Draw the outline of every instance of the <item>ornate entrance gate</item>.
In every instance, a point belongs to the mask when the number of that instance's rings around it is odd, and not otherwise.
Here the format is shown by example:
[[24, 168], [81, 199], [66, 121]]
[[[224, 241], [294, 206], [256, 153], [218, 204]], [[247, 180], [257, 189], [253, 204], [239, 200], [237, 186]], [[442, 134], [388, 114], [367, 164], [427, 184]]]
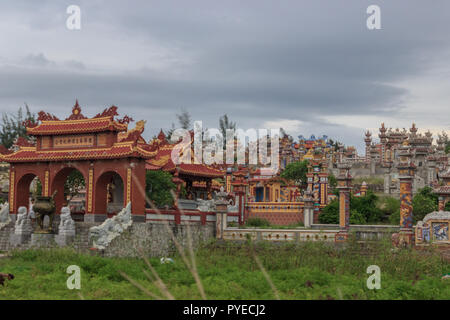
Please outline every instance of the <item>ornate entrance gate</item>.
[[106, 109], [92, 118], [87, 118], [81, 113], [81, 109], [77, 101], [72, 110], [72, 114], [66, 120], [60, 120], [54, 116], [44, 112], [39, 112], [38, 123], [26, 123], [28, 135], [34, 137], [35, 144], [21, 138], [17, 143], [18, 150], [14, 152], [8, 151], [0, 155], [0, 161], [10, 162], [10, 188], [9, 193], [10, 213], [15, 215], [19, 206], [29, 206], [29, 186], [34, 177], [38, 177], [42, 184], [42, 195], [49, 196], [57, 189], [56, 208], [58, 215], [65, 202], [63, 187], [68, 175], [74, 170], [78, 170], [84, 178], [86, 185], [86, 208], [85, 221], [103, 221], [107, 216], [108, 186], [113, 176], [122, 180], [123, 203], [132, 202], [132, 212], [136, 220], [145, 220], [145, 161], [154, 157], [157, 152], [141, 138], [142, 126], [136, 135], [136, 129], [128, 131], [128, 123], [133, 120], [127, 116], [120, 119], [115, 119], [118, 114], [115, 106]]

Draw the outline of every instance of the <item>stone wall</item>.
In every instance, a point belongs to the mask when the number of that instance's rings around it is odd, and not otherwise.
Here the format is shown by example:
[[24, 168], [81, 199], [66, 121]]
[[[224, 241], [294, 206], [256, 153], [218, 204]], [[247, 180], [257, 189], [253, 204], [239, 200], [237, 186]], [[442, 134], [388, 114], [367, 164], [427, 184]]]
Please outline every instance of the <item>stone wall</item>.
[[178, 224], [171, 222], [160, 222], [154, 221], [150, 223], [135, 223], [127, 230], [118, 237], [114, 239], [102, 253], [105, 256], [128, 257], [134, 257], [139, 256], [139, 250], [142, 250], [145, 255], [155, 257], [164, 257], [177, 252], [175, 245], [168, 228], [172, 231], [176, 240], [186, 249], [188, 245], [188, 232], [191, 233], [193, 247], [196, 248], [201, 244], [210, 241], [215, 238], [215, 223], [207, 223], [204, 225], [197, 223], [190, 223], [188, 226], [186, 223]]

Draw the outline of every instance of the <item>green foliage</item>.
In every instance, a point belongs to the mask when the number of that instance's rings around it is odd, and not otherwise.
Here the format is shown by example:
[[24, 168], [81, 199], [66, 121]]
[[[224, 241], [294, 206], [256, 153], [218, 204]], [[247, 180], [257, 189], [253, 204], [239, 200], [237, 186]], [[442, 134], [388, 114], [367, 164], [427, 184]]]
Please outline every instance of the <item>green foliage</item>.
[[252, 217], [254, 218], [249, 218], [246, 223], [246, 226], [253, 227], [259, 227], [270, 226], [270, 222], [268, 220], [256, 217]]
[[450, 141], [448, 142], [447, 143], [445, 147], [445, 153], [448, 154], [450, 153]]
[[337, 190], [336, 188], [337, 184], [337, 180], [335, 176], [331, 173], [329, 173], [328, 178], [328, 183], [331, 190], [333, 190], [332, 192], [336, 194]]
[[176, 114], [177, 119], [181, 128], [187, 130], [191, 129], [192, 121], [191, 115], [190, 114], [186, 109], [182, 109], [179, 114]]
[[444, 210], [446, 211], [450, 211], [450, 201], [446, 203]]
[[37, 180], [35, 177], [36, 181], [36, 189], [34, 195], [37, 196], [41, 196], [42, 194], [42, 185], [41, 181], [37, 178]]
[[29, 120], [33, 123], [37, 122], [36, 116], [30, 112], [28, 105], [25, 104], [25, 116], [21, 106], [18, 110], [16, 115], [9, 115], [3, 112], [2, 119], [0, 135], [0, 144], [9, 149], [17, 138], [20, 137], [28, 138], [26, 131], [26, 127], [24, 125], [24, 121]]
[[379, 200], [378, 206], [381, 210], [383, 212], [384, 218], [387, 218], [390, 224], [397, 225], [399, 224], [400, 216], [400, 200], [392, 197], [384, 197]]
[[146, 171], [146, 194], [153, 202], [157, 207], [161, 207], [166, 205], [171, 206], [174, 201], [172, 195], [170, 191], [175, 191], [176, 185], [172, 181], [172, 176], [170, 173], [162, 171]]
[[319, 222], [325, 224], [339, 224], [339, 201], [340, 200], [336, 199], [330, 202], [327, 206], [322, 209], [320, 214], [319, 215]]
[[352, 195], [350, 202], [350, 209], [358, 212], [363, 215], [364, 219], [367, 223], [373, 223], [380, 222], [383, 217], [383, 213], [376, 205], [378, 198], [372, 191], [368, 190], [366, 196], [362, 197], [356, 197]]
[[74, 197], [78, 195], [81, 190], [85, 188], [85, 181], [83, 176], [80, 171], [76, 170], [73, 170], [67, 177], [64, 187], [64, 192], [65, 196], [69, 196], [70, 200], [69, 201]]
[[400, 210], [397, 211], [393, 213], [389, 216], [389, 220], [390, 224], [395, 225], [399, 225], [400, 221]]
[[226, 130], [231, 129], [236, 129], [236, 122], [232, 122], [231, 119], [230, 121], [227, 114], [224, 114], [223, 116], [219, 118], [219, 128], [222, 135], [223, 143], [223, 148], [226, 149]]
[[[382, 221], [383, 213], [381, 209], [376, 206], [378, 198], [374, 193], [369, 190], [365, 197], [356, 197], [351, 194], [350, 203], [350, 224], [361, 224], [374, 223]], [[323, 209], [319, 215], [319, 219], [320, 223], [331, 224], [335, 224], [339, 223], [339, 201], [340, 200], [336, 199], [331, 202]]]
[[355, 224], [359, 225], [367, 223], [365, 216], [361, 213], [354, 209], [353, 209], [351, 210], [350, 211], [350, 216], [349, 220], [350, 224]]
[[384, 185], [384, 179], [380, 177], [359, 177], [354, 179], [353, 178], [353, 183], [356, 184], [361, 184], [364, 182], [365, 182], [369, 185]]
[[297, 185], [306, 185], [306, 174], [308, 170], [307, 165], [308, 167], [308, 161], [306, 160], [302, 160], [304, 161], [300, 161], [289, 163], [283, 171], [280, 176], [283, 178], [294, 181]]
[[417, 194], [413, 198], [412, 202], [413, 210], [413, 218], [415, 222], [423, 219], [425, 215], [438, 209], [438, 195], [432, 192], [432, 188], [427, 186], [419, 190]]

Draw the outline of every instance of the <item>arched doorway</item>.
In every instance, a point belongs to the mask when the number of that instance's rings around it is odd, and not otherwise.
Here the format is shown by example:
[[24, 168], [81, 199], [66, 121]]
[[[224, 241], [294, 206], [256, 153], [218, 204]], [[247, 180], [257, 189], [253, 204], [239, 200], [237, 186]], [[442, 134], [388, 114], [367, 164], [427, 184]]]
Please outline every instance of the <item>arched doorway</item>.
[[16, 198], [17, 208], [23, 206], [27, 207], [28, 212], [29, 211], [32, 198], [35, 196], [42, 195], [42, 184], [38, 176], [32, 173], [29, 173], [24, 175], [18, 180], [16, 188], [17, 188], [17, 194]]
[[81, 216], [79, 220], [82, 220], [86, 210], [86, 187], [84, 175], [78, 170], [72, 167], [67, 167], [60, 170], [53, 178], [51, 189], [51, 194], [57, 190], [57, 193], [55, 197], [56, 213], [59, 214], [63, 206], [69, 206], [73, 217]]
[[109, 171], [102, 174], [98, 179], [95, 185], [95, 191], [94, 189], [95, 197], [95, 204], [96, 212], [104, 214], [105, 213], [110, 217], [120, 212], [125, 205], [124, 202], [125, 196], [126, 198], [124, 185], [122, 177], [118, 173], [111, 171]]

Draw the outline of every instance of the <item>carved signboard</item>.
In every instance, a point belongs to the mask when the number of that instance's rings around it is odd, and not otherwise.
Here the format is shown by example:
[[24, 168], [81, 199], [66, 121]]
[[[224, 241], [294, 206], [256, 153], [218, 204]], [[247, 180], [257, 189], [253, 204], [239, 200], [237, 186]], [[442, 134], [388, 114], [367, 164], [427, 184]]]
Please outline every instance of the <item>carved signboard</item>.
[[53, 139], [53, 147], [56, 148], [73, 148], [86, 147], [90, 147], [94, 145], [95, 137], [94, 135], [67, 135], [65, 136], [54, 136]]

